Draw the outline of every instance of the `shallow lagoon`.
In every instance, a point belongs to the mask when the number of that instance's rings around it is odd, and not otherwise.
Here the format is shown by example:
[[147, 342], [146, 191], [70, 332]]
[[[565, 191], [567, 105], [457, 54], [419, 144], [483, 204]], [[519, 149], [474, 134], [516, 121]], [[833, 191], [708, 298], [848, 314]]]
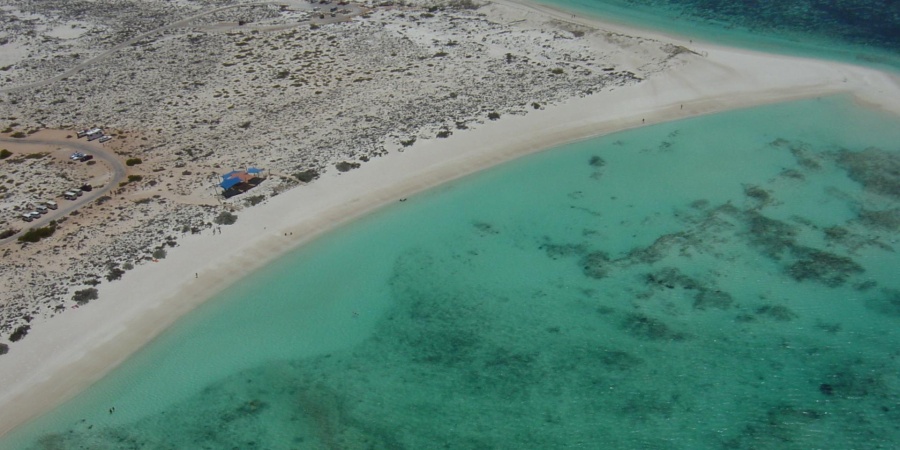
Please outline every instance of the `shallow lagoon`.
[[192, 314], [102, 382], [0, 445], [8, 448], [116, 448], [753, 448], [880, 448], [899, 442], [900, 406], [900, 282], [895, 275], [900, 264], [900, 129], [897, 118], [862, 109], [841, 98], [827, 98], [731, 112], [614, 134], [538, 154], [416, 196], [336, 232], [266, 268]]

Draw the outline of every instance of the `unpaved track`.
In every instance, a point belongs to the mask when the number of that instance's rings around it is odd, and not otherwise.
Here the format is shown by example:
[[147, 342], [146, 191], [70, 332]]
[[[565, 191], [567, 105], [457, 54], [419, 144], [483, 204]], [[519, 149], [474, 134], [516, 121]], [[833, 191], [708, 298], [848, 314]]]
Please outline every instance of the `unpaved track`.
[[96, 188], [73, 201], [58, 199], [59, 209], [50, 211], [39, 219], [29, 223], [23, 222], [23, 228], [16, 234], [0, 241], [0, 246], [13, 242], [28, 229], [41, 227], [53, 220], [65, 217], [72, 212], [106, 194], [116, 187], [125, 177], [127, 167], [111, 152], [102, 147], [89, 144], [83, 141], [70, 140], [53, 140], [21, 138], [8, 138], [0, 137], [0, 142], [6, 142], [24, 145], [55, 146], [71, 149], [73, 152], [77, 151], [93, 155], [96, 159], [104, 161], [112, 171], [112, 176], [107, 184], [101, 188]]

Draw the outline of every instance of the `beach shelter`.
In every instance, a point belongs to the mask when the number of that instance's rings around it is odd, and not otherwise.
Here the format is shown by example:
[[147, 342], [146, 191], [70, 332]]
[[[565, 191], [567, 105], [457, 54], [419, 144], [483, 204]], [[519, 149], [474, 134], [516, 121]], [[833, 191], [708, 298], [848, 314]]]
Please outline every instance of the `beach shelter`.
[[251, 167], [249, 168], [248, 168], [246, 172], [249, 174], [259, 174], [264, 170], [257, 168]]
[[231, 178], [225, 179], [220, 183], [220, 187], [226, 190], [240, 183], [242, 183], [241, 182], [240, 178]]

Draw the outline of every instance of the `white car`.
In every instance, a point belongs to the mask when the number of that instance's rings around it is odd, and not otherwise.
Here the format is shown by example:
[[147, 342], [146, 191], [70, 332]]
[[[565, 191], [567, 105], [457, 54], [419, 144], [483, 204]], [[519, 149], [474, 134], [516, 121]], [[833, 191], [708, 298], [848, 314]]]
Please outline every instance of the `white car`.
[[71, 155], [70, 154], [70, 159], [74, 161], [79, 159], [84, 156], [85, 156], [85, 154], [81, 152], [76, 152]]

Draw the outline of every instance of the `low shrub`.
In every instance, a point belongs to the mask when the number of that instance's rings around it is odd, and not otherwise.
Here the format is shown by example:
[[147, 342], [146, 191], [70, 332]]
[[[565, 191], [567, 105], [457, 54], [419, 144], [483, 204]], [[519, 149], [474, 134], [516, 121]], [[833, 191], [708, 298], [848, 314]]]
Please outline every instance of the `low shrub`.
[[128, 166], [132, 166], [142, 164], [142, 160], [139, 158], [130, 158], [126, 160], [126, 165]]
[[96, 300], [98, 297], [98, 290], [92, 287], [74, 292], [73, 299], [77, 304], [82, 305], [86, 304], [92, 300]]
[[0, 159], [5, 159], [11, 156], [12, 154], [12, 152], [7, 149], [0, 149]]
[[335, 166], [339, 172], [346, 172], [353, 169], [360, 167], [360, 164], [355, 162], [349, 162], [344, 161], [337, 163]]
[[294, 174], [294, 177], [300, 181], [306, 183], [308, 183], [318, 178], [320, 174], [314, 169], [309, 169], [304, 171]]
[[250, 206], [254, 206], [266, 199], [265, 195], [255, 195], [257, 196], [252, 196], [245, 199], [246, 204]]
[[112, 281], [116, 280], [121, 279], [122, 275], [124, 275], [125, 271], [120, 268], [116, 267], [112, 268], [110, 271], [106, 276], [107, 281], [111, 282]]
[[235, 223], [238, 217], [234, 214], [227, 211], [222, 211], [214, 220], [215, 223], [221, 225], [230, 225]]
[[49, 237], [53, 235], [55, 231], [55, 226], [50, 226], [29, 230], [23, 235], [18, 238], [18, 241], [23, 242], [35, 243], [45, 238]]
[[12, 342], [16, 342], [20, 340], [26, 336], [30, 330], [30, 326], [28, 325], [19, 326], [10, 336], [9, 339]]

